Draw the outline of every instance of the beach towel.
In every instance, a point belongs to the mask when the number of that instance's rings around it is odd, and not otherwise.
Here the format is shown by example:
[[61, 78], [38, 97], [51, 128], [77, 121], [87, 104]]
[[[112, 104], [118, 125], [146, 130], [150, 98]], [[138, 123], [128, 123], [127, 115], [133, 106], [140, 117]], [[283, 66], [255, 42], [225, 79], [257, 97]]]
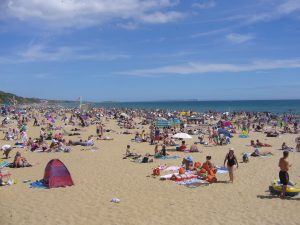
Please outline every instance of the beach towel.
[[179, 156], [164, 156], [160, 158], [157, 159], [166, 160], [177, 159], [181, 157]]
[[31, 188], [42, 189], [48, 189], [48, 187], [46, 187], [46, 185], [40, 180], [41, 181], [37, 181], [30, 183], [29, 187]]
[[174, 173], [160, 176], [160, 179], [163, 180], [170, 180], [173, 175], [175, 175], [177, 177], [176, 181], [180, 181], [187, 180], [195, 178], [197, 178], [197, 175], [192, 174], [192, 172], [188, 171], [186, 171], [185, 174], [180, 175], [179, 173]]
[[228, 169], [226, 167], [216, 166], [217, 170], [217, 174], [224, 174], [228, 173]]
[[11, 164], [5, 161], [1, 161], [0, 164], [0, 169], [6, 167], [7, 167]]
[[180, 167], [176, 166], [172, 166], [165, 168], [164, 171], [178, 171]]
[[194, 188], [199, 187], [203, 185], [209, 185], [209, 181], [208, 183], [207, 181], [195, 178], [189, 180], [187, 180], [176, 182], [178, 185], [183, 185], [189, 188]]
[[239, 135], [239, 138], [249, 138], [249, 135]]

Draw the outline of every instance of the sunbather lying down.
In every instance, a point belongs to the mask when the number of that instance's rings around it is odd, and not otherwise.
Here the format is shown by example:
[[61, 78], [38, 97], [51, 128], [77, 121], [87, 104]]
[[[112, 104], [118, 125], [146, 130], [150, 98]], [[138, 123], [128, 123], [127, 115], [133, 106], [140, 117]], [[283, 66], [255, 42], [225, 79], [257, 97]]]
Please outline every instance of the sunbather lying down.
[[96, 139], [99, 140], [114, 140], [114, 139], [108, 136], [103, 136], [105, 137], [100, 136]]
[[250, 145], [256, 148], [259, 147], [272, 147], [272, 146], [266, 143], [263, 143], [258, 140], [257, 139], [255, 144], [254, 140], [251, 140]]
[[269, 151], [260, 152], [258, 149], [255, 149], [254, 152], [251, 153], [251, 156], [255, 157], [262, 156], [266, 156], [273, 155], [273, 153]]
[[150, 156], [152, 156], [148, 153], [147, 153], [143, 156], [139, 156], [139, 157], [134, 159], [134, 162], [141, 163], [149, 163], [153, 162], [153, 159], [150, 159]]
[[68, 145], [73, 146], [79, 145], [82, 146], [93, 146], [94, 144], [94, 142], [92, 138], [90, 136], [87, 141], [82, 141], [81, 139], [78, 141], [71, 141], [71, 139], [68, 143]]

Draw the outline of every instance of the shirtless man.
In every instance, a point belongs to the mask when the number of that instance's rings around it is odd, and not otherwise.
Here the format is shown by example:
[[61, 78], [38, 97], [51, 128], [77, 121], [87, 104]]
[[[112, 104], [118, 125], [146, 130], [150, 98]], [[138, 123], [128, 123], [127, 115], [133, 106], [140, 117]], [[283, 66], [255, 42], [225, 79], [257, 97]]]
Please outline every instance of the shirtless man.
[[283, 157], [281, 158], [280, 158], [278, 166], [280, 167], [279, 177], [281, 182], [283, 186], [282, 187], [281, 198], [284, 198], [285, 196], [286, 190], [289, 180], [289, 176], [288, 171], [291, 166], [287, 160], [289, 153], [288, 151], [284, 151], [283, 153]]

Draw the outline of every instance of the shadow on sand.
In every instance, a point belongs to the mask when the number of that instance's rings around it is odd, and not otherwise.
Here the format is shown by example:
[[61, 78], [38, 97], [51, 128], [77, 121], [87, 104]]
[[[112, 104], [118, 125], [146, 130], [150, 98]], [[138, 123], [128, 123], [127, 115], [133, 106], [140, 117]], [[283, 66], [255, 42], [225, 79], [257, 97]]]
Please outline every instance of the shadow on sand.
[[[278, 199], [281, 198], [277, 195], [257, 195], [257, 198], [262, 199]], [[296, 201], [300, 201], [300, 200], [299, 196], [298, 198], [292, 197], [287, 197], [284, 199], [282, 200], [289, 200], [293, 201], [292, 200]]]

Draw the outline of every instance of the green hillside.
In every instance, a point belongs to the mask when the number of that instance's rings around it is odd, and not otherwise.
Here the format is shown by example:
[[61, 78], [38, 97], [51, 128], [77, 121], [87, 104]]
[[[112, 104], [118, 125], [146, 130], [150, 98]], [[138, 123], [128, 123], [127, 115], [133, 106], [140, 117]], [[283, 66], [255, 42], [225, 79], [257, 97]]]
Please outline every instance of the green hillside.
[[41, 102], [41, 100], [36, 98], [26, 98], [15, 95], [10, 93], [5, 93], [7, 92], [0, 91], [0, 104], [12, 104], [14, 100], [15, 101], [19, 104], [28, 103], [37, 103]]

